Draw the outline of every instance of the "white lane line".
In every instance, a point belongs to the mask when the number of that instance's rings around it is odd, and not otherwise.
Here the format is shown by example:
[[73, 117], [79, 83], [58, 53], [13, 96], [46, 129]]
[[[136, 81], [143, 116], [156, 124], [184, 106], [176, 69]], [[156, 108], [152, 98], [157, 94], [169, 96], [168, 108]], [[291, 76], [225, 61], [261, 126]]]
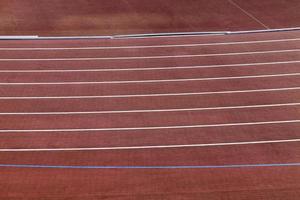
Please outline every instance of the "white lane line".
[[175, 55], [155, 56], [136, 56], [130, 57], [132, 56], [126, 57], [96, 57], [68, 58], [4, 58], [0, 59], [0, 61], [79, 61], [100, 60], [128, 60], [149, 59], [156, 59], [177, 58], [183, 58], [204, 57], [226, 56], [228, 56], [247, 55], [266, 54], [284, 53], [299, 52], [300, 50], [300, 49], [286, 49], [282, 50], [278, 50], [260, 51], [235, 52], [223, 53], [203, 54], [193, 54], [187, 55], [189, 54], [179, 55]]
[[265, 125], [282, 124], [300, 123], [300, 119], [295, 119], [297, 120], [274, 121], [270, 121], [250, 122], [228, 123], [226, 124], [208, 124], [186, 125], [166, 126], [134, 127], [126, 127], [114, 128], [116, 127], [108, 128], [82, 128], [50, 129], [6, 129], [8, 130], [2, 129], [0, 131], [0, 133], [20, 133], [49, 132], [87, 132], [108, 131], [123, 131], [144, 130], [156, 130], [177, 129], [184, 129], [201, 128], [205, 128], [224, 127], [245, 126]]
[[126, 71], [144, 71], [165, 70], [176, 70], [181, 69], [179, 70], [190, 69], [195, 69], [216, 68], [236, 67], [257, 66], [271, 65], [290, 64], [295, 64], [300, 63], [300, 60], [297, 60], [293, 61], [283, 61], [273, 62], [253, 63], [244, 63], [232, 64], [212, 65], [206, 65], [200, 66], [202, 65], [191, 66], [187, 66], [167, 67], [158, 67], [138, 68], [119, 68], [99, 69], [72, 69], [42, 70], [44, 69], [38, 70], [0, 70], [0, 73], [60, 73], [81, 72], [105, 72]]
[[4, 86], [19, 85], [24, 86], [31, 85], [79, 85], [100, 84], [122, 84], [143, 83], [155, 83], [174, 82], [178, 82], [199, 81], [203, 81], [222, 80], [226, 80], [245, 79], [266, 78], [280, 77], [299, 76], [300, 74], [300, 73], [288, 73], [286, 74], [274, 74], [260, 75], [240, 76], [219, 77], [197, 78], [177, 79], [172, 79], [142, 80], [134, 80], [114, 81], [101, 81], [81, 82], [16, 82], [12, 83], [6, 82], [0, 82], [0, 86]]
[[148, 97], [156, 97], [177, 96], [185, 96], [200, 95], [204, 95], [225, 94], [246, 93], [264, 92], [283, 91], [285, 91], [300, 90], [300, 87], [291, 87], [287, 88], [277, 88], [263, 89], [243, 90], [233, 90], [223, 91], [203, 92], [179, 93], [166, 93], [146, 94], [135, 94], [113, 95], [93, 96], [4, 96], [0, 97], [0, 100], [17, 100], [36, 99], [83, 99], [104, 98], [127, 98]]
[[248, 145], [266, 144], [285, 143], [289, 143], [300, 142], [300, 139], [296, 138], [298, 139], [275, 140], [253, 141], [239, 142], [217, 143], [212, 143], [194, 144], [172, 145], [163, 145], [141, 146], [132, 146], [110, 147], [94, 147], [88, 148], [90, 147], [74, 148], [32, 148], [28, 149], [24, 148], [16, 148], [4, 149], [0, 149], [0, 152], [31, 152], [52, 151], [90, 151], [111, 150], [129, 150], [150, 149], [160, 149], [181, 148], [187, 148], [208, 147], [212, 147], [227, 146]]
[[96, 111], [79, 111], [59, 112], [5, 112], [0, 113], [0, 115], [75, 115], [94, 114], [112, 114], [133, 113], [145, 113], [166, 112], [175, 112], [196, 111], [217, 110], [243, 109], [252, 108], [259, 108], [278, 107], [295, 106], [299, 106], [300, 104], [300, 103], [283, 103], [281, 104], [263, 104], [255, 105], [235, 106], [211, 107], [196, 108], [192, 108], [164, 109], [134, 110], [124, 110]]
[[63, 50], [98, 50], [129, 49], [136, 49], [157, 48], [164, 48], [185, 47], [189, 47], [210, 46], [229, 45], [250, 44], [271, 43], [289, 42], [294, 41], [300, 41], [300, 38], [290, 38], [286, 39], [282, 39], [264, 40], [242, 41], [231, 42], [203, 43], [180, 44], [155, 45], [127, 46], [107, 46], [109, 47], [101, 46], [79, 47], [15, 47], [17, 48], [12, 47], [8, 47], [0, 48], [0, 51], [42, 51]]

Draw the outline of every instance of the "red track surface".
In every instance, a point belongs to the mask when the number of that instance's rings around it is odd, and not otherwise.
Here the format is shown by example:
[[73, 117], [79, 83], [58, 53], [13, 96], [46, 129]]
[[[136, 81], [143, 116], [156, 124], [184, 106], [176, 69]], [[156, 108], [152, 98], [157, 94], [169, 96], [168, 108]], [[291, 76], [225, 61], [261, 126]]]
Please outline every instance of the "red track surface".
[[[300, 149], [299, 142], [290, 142], [202, 147], [117, 150], [65, 151], [36, 151], [43, 148], [66, 148], [117, 147], [204, 144], [289, 140], [300, 139], [300, 123], [278, 123], [291, 120], [300, 120], [300, 89], [300, 61], [300, 31], [291, 32], [220, 36], [171, 37], [146, 39], [87, 40], [0, 41], [0, 50], [0, 149], [10, 149], [0, 153], [0, 164], [60, 166], [203, 166], [275, 164], [300, 163]], [[65, 169], [0, 167], [0, 199], [273, 199], [298, 199], [300, 192], [300, 166], [249, 167], [218, 169], [214, 168], [202, 169]], [[94, 47], [124, 47], [109, 49], [49, 49], [49, 48], [73, 48]], [[213, 125], [217, 127], [196, 127], [174, 129], [173, 126]], [[160, 45], [186, 45], [190, 46], [168, 47]], [[148, 127], [159, 127], [154, 130], [139, 130]], [[181, 110], [177, 109], [206, 108], [203, 110]], [[258, 122], [275, 122], [271, 124], [254, 124]], [[107, 111], [110, 113], [90, 113], [96, 111]], [[36, 149], [32, 152], [23, 152], [27, 149]], [[187, 55], [199, 55], [195, 57], [181, 57]], [[176, 109], [172, 111], [161, 111], [161, 109]], [[83, 130], [92, 128], [100, 130], [96, 131]], [[148, 110], [143, 112], [133, 112], [133, 110]], [[19, 152], [11, 152], [17, 149], [25, 149]], [[231, 126], [224, 126], [224, 124], [236, 124]], [[158, 56], [174, 56], [167, 58]], [[69, 129], [84, 129], [79, 131]], [[80, 58], [85, 60], [73, 60]]]
[[243, 0], [164, 0], [153, 0], [149, 1], [143, 0], [108, 0], [104, 1], [96, 0], [53, 0], [49, 1], [43, 0], [0, 0], [0, 35], [104, 35], [121, 34], [150, 33], [192, 31], [202, 31], [245, 30], [272, 28], [300, 27], [300, 5], [299, 0], [266, 0], [262, 1], [256, 0], [247, 1]]

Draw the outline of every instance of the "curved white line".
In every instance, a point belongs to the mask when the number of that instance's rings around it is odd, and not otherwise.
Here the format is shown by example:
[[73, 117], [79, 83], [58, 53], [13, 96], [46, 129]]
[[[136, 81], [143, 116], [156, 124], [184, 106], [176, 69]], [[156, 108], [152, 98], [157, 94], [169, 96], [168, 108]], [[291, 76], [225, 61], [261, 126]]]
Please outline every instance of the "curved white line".
[[54, 70], [0, 70], [0, 73], [55, 73], [59, 72], [60, 73], [81, 72], [105, 72], [126, 71], [144, 71], [165, 70], [174, 70], [195, 69], [215, 68], [236, 67], [255, 66], [270, 65], [291, 64], [300, 63], [300, 59], [295, 61], [283, 61], [275, 62], [255, 63], [247, 63], [231, 64], [213, 65], [209, 65], [197, 66], [199, 65], [193, 66], [187, 66], [167, 67], [158, 67], [138, 68], [118, 68], [98, 69], [66, 69], [58, 70], [60, 69]]
[[146, 94], [138, 94], [126, 95], [128, 94], [120, 95], [113, 95], [93, 96], [18, 96], [20, 97], [10, 96], [12, 97], [4, 96], [0, 97], [0, 100], [16, 100], [37, 99], [83, 99], [104, 98], [127, 98], [148, 97], [156, 97], [177, 96], [182, 96], [203, 95], [224, 94], [245, 93], [264, 92], [281, 91], [300, 90], [300, 87], [292, 87], [288, 88], [279, 88], [263, 89], [243, 90], [233, 90], [223, 91], [205, 92], [201, 92], [181, 93], [166, 93]]
[[0, 152], [31, 152], [52, 151], [90, 151], [111, 150], [129, 150], [150, 149], [160, 149], [181, 148], [187, 148], [208, 147], [229, 146], [246, 145], [265, 144], [286, 143], [300, 142], [300, 139], [296, 138], [298, 139], [275, 140], [253, 141], [239, 142], [217, 143], [192, 144], [174, 145], [163, 145], [141, 146], [132, 146], [110, 147], [94, 147], [88, 148], [90, 147], [74, 148], [39, 148], [41, 149], [35, 148], [27, 149], [23, 148], [15, 149], [0, 149]]
[[176, 55], [156, 56], [143, 56], [123, 57], [96, 57], [76, 58], [8, 58], [0, 59], [0, 61], [79, 61], [100, 60], [127, 60], [148, 59], [155, 59], [176, 58], [186, 58], [201, 57], [205, 57], [226, 56], [246, 55], [267, 54], [280, 53], [299, 52], [300, 50], [300, 49], [286, 49], [282, 50], [278, 50], [262, 51], [258, 51], [238, 52], [223, 53], [205, 54], [200, 54], [180, 55]]
[[249, 44], [270, 43], [284, 42], [295, 41], [299, 41], [300, 39], [300, 38], [289, 38], [288, 39], [284, 39], [262, 40], [244, 41], [228, 42], [206, 43], [200, 43], [182, 44], [178, 44], [156, 45], [152, 45], [130, 46], [101, 46], [79, 47], [8, 47], [0, 48], [0, 51], [43, 51], [62, 50], [104, 50], [125, 49], [136, 49], [157, 48], [164, 48], [185, 47], [190, 47], [209, 46], [230, 45]]
[[101, 81], [81, 82], [15, 82], [11, 83], [7, 82], [0, 82], [0, 86], [20, 85], [24, 86], [29, 85], [78, 85], [99, 84], [121, 84], [142, 83], [153, 83], [174, 82], [178, 82], [199, 81], [203, 81], [222, 80], [226, 80], [245, 79], [266, 78], [278, 77], [299, 76], [300, 74], [300, 73], [288, 73], [286, 74], [274, 74], [260, 75], [240, 76], [219, 77], [201, 78], [196, 78], [176, 79], [172, 79], [142, 80], [134, 80], [114, 81]]
[[180, 129], [201, 128], [207, 128], [222, 127], [243, 126], [264, 125], [278, 124], [295, 123], [300, 123], [300, 119], [295, 119], [297, 120], [274, 121], [249, 122], [232, 123], [222, 124], [207, 124], [187, 125], [165, 126], [142, 127], [127, 127], [113, 128], [115, 127], [109, 128], [78, 128], [56, 129], [9, 129], [5, 130], [5, 129], [0, 130], [0, 133], [24, 133], [45, 132], [85, 132], [106, 131], [123, 131], [144, 130], [157, 130], [176, 129]]
[[192, 111], [196, 111], [217, 110], [237, 109], [252, 108], [262, 108], [275, 107], [296, 106], [300, 105], [300, 103], [283, 103], [281, 104], [265, 104], [255, 105], [235, 106], [211, 107], [196, 108], [192, 108], [164, 109], [139, 110], [124, 110], [96, 111], [79, 111], [59, 112], [9, 112], [5, 113], [5, 112], [0, 113], [0, 115], [74, 115], [95, 114], [112, 114], [133, 113], [145, 113], [166, 112], [177, 112]]

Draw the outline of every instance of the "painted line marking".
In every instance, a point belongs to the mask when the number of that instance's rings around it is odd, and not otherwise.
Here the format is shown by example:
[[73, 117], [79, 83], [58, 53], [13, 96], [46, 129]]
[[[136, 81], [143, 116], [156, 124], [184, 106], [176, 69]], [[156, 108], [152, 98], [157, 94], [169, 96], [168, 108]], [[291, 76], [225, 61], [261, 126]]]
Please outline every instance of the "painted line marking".
[[22, 86], [32, 85], [30, 86], [39, 85], [78, 85], [99, 84], [122, 84], [143, 83], [155, 83], [174, 82], [178, 82], [199, 81], [203, 81], [222, 80], [226, 80], [245, 79], [266, 78], [280, 77], [299, 76], [300, 74], [300, 73], [287, 73], [285, 74], [273, 74], [259, 75], [239, 76], [219, 77], [196, 78], [173, 79], [142, 80], [134, 80], [114, 81], [101, 81], [81, 82], [12, 82], [0, 82], [0, 86], [23, 85]]
[[114, 39], [135, 39], [146, 38], [165, 37], [190, 37], [203, 36], [222, 35], [224, 36], [229, 35], [251, 33], [261, 33], [280, 32], [292, 31], [297, 32], [300, 28], [298, 27], [288, 27], [290, 28], [270, 29], [261, 29], [242, 31], [219, 31], [199, 32], [177, 32], [157, 33], [139, 34], [119, 35], [115, 35], [111, 38]]
[[91, 166], [69, 165], [43, 165], [21, 164], [0, 164], [0, 167], [15, 168], [34, 168], [65, 169], [217, 169], [238, 168], [250, 168], [271, 167], [299, 167], [300, 163], [275, 163], [271, 164], [247, 164], [225, 165], [189, 165], [157, 166]]
[[128, 98], [149, 97], [156, 97], [177, 96], [182, 96], [203, 95], [225, 94], [227, 94], [246, 93], [267, 92], [279, 91], [283, 91], [300, 90], [300, 87], [291, 87], [287, 88], [277, 88], [263, 89], [243, 90], [234, 90], [222, 91], [202, 92], [182, 93], [166, 93], [146, 94], [135, 94], [113, 95], [93, 96], [21, 96], [17, 97], [13, 96], [8, 97], [8, 96], [4, 97], [0, 97], [0, 100], [18, 100], [39, 99], [84, 99], [105, 98]]
[[195, 144], [173, 145], [164, 145], [142, 146], [135, 146], [113, 147], [103, 147], [81, 148], [44, 148], [40, 149], [36, 148], [28, 149], [0, 149], [0, 152], [27, 152], [58, 151], [90, 151], [111, 150], [130, 150], [151, 149], [162, 149], [179, 148], [183, 148], [204, 147], [211, 147], [228, 146], [247, 145], [264, 144], [285, 143], [289, 143], [300, 142], [299, 138], [295, 139], [277, 140], [253, 141], [241, 142], [219, 143], [213, 143]]
[[217, 110], [222, 110], [237, 109], [258, 108], [278, 107], [293, 106], [299, 106], [300, 102], [298, 103], [292, 103], [272, 104], [248, 105], [242, 106], [234, 106], [214, 107], [193, 108], [163, 109], [157, 109], [145, 110], [147, 109], [141, 110], [124, 110], [96, 111], [79, 111], [59, 112], [5, 112], [0, 113], [0, 115], [74, 115], [95, 114], [112, 114], [133, 113], [145, 113], [166, 112], [177, 112], [192, 111], [196, 111]]
[[60, 69], [54, 70], [0, 70], [0, 73], [55, 73], [59, 72], [60, 73], [81, 72], [105, 72], [126, 71], [145, 71], [164, 70], [193, 69], [217, 68], [236, 67], [256, 66], [271, 65], [289, 64], [293, 64], [300, 63], [300, 59], [295, 61], [283, 61], [275, 62], [255, 63], [245, 63], [233, 64], [213, 65], [209, 65], [197, 66], [199, 65], [193, 66], [187, 66], [167, 67], [158, 67], [138, 68], [120, 68], [100, 69], [66, 69], [58, 70]]
[[[201, 37], [214, 36], [223, 36], [229, 32], [220, 31], [218, 31], [213, 33], [211, 32], [207, 33], [199, 32], [175, 32], [175, 34], [173, 33], [157, 34], [153, 35], [153, 34], [148, 35], [150, 34], [128, 35], [117, 35], [113, 36], [112, 40], [129, 40], [136, 39], [134, 40], [141, 39], [146, 39], [165, 38], [193, 38], [197, 37], [197, 38]], [[295, 29], [296, 31], [299, 29]]]
[[100, 60], [127, 60], [148, 59], [155, 59], [176, 58], [183, 58], [204, 57], [208, 57], [223, 56], [227, 56], [248, 55], [265, 54], [284, 53], [299, 52], [300, 50], [300, 49], [285, 49], [283, 50], [278, 50], [262, 51], [258, 51], [238, 52], [223, 53], [205, 54], [200, 54], [180, 55], [176, 55], [156, 56], [148, 56], [120, 57], [96, 57], [76, 58], [6, 58], [0, 59], [0, 61], [79, 61]]
[[128, 39], [126, 40], [133, 39], [156, 38], [171, 37], [198, 37], [217, 36], [221, 36], [242, 34], [267, 33], [274, 33], [291, 31], [298, 32], [300, 28], [298, 27], [290, 27], [290, 28], [270, 29], [263, 29], [243, 31], [222, 31], [202, 32], [180, 32], [166, 33], [146, 34], [141, 34], [121, 35], [116, 35], [111, 38], [114, 39]]
[[249, 17], [265, 28], [268, 29], [270, 29], [270, 27], [269, 27], [262, 22], [256, 17], [255, 16], [244, 9], [238, 4], [232, 0], [228, 0], [229, 4], [230, 3], [241, 11]]
[[43, 51], [62, 50], [104, 50], [125, 49], [136, 49], [157, 48], [164, 48], [185, 47], [189, 47], [210, 46], [229, 45], [250, 44], [271, 43], [278, 43], [282, 42], [299, 41], [300, 39], [300, 38], [289, 38], [285, 39], [281, 39], [265, 40], [241, 41], [232, 42], [202, 43], [180, 44], [155, 45], [127, 46], [101, 46], [79, 47], [8, 47], [0, 48], [0, 51]]
[[164, 126], [142, 127], [131, 127], [109, 128], [78, 128], [56, 129], [13, 129], [15, 130], [9, 129], [6, 130], [1, 128], [0, 133], [21, 133], [32, 132], [30, 133], [37, 132], [83, 132], [104, 131], [121, 131], [142, 130], [154, 130], [175, 129], [179, 129], [200, 128], [205, 128], [222, 127], [243, 126], [264, 125], [281, 124], [300, 123], [300, 119], [295, 119], [297, 120], [274, 121], [249, 122], [230, 123], [224, 124], [211, 124], [189, 125], [184, 125], [168, 126]]

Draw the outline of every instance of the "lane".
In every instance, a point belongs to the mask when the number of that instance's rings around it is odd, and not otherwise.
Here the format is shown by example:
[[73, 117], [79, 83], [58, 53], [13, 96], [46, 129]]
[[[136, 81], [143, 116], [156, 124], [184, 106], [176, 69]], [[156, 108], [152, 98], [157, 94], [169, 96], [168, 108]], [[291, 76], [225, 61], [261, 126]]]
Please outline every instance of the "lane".
[[110, 98], [82, 99], [53, 99], [9, 100], [0, 100], [1, 105], [0, 113], [11, 112], [49, 112], [54, 111], [58, 112], [87, 111], [115, 111], [138, 110], [172, 109], [193, 108], [210, 108], [219, 107], [256, 105], [275, 104], [279, 104], [297, 102], [300, 98], [300, 89], [298, 90], [289, 90], [252, 93], [215, 94], [211, 95], [205, 95], [177, 96], [176, 98], [164, 97], [150, 97], [128, 98], [116, 98], [108, 99]]
[[[238, 141], [222, 143], [210, 143], [176, 144], [168, 145], [164, 144], [160, 145], [135, 146], [126, 146], [104, 147], [82, 147], [60, 148], [37, 148], [29, 149], [25, 148], [17, 149], [7, 148], [9, 149], [1, 149], [1, 152], [57, 152], [90, 151], [94, 151], [117, 150], [130, 150], [153, 149], [172, 149], [191, 148], [206, 147], [241, 146], [247, 145], [270, 144], [295, 143], [300, 143], [300, 137], [295, 139], [270, 140], [246, 141]], [[133, 166], [107, 167], [108, 168], [137, 168], [135, 169], [144, 168], [149, 168], [153, 169], [158, 168], [205, 168], [210, 166], [193, 166], [195, 167], [188, 166], [184, 166], [179, 166]], [[57, 168], [76, 168], [75, 166], [62, 166], [64, 165], [59, 166], [39, 165], [31, 165], [32, 167], [41, 168], [52, 168], [50, 167]], [[210, 168], [219, 168], [242, 167], [248, 167], [251, 165], [222, 165], [218, 166], [214, 165]], [[3, 164], [5, 165], [0, 165], [2, 167], [31, 167], [28, 165], [7, 165]], [[294, 163], [292, 164], [279, 164], [276, 166], [288, 166], [295, 165], [300, 166], [300, 163]], [[78, 166], [77, 168], [86, 168], [84, 169], [93, 168], [89, 166]], [[106, 167], [96, 166], [94, 168], [106, 168]], [[253, 167], [259, 167], [260, 165], [256, 165], [254, 163]]]
[[[223, 165], [269, 163], [293, 163], [299, 161], [299, 143], [259, 144], [236, 146], [208, 147], [183, 148], [177, 149], [149, 149], [127, 150], [88, 151], [53, 152], [1, 152], [0, 160], [1, 164], [28, 164], [51, 165], [75, 165], [79, 166], [83, 165], [122, 166], [159, 166], [194, 165]], [[278, 154], [273, 154], [275, 150]]]
[[184, 47], [184, 46], [164, 48], [138, 48], [118, 49], [88, 50], [84, 51], [76, 50], [58, 51], [60, 50], [50, 51], [0, 51], [1, 62], [6, 58], [9, 59], [44, 59], [49, 58], [47, 59], [68, 58], [87, 58], [85, 57], [94, 58], [102, 58], [109, 57], [107, 58], [124, 57], [136, 57], [159, 56], [178, 55], [201, 54], [218, 54], [222, 54], [234, 52], [254, 52], [275, 50], [296, 49], [300, 46], [300, 42], [298, 37], [297, 40], [273, 42], [265, 43], [248, 44], [230, 45], [211, 45], [188, 46]]
[[82, 60], [78, 62], [70, 61], [57, 61], [59, 62], [51, 61], [29, 61], [18, 63], [19, 61], [15, 63], [11, 61], [6, 61], [0, 62], [0, 70], [13, 70], [20, 69], [24, 70], [29, 69], [37, 69], [41, 70], [50, 69], [54, 70], [55, 69], [93, 69], [112, 70], [134, 68], [142, 68], [140, 69], [149, 68], [157, 68], [162, 67], [166, 68], [169, 67], [171, 68], [177, 66], [193, 66], [235, 64], [247, 63], [264, 62], [292, 61], [299, 60], [299, 52], [293, 52], [270, 53], [260, 54], [255, 54], [224, 56], [217, 56], [212, 59], [212, 57], [190, 57], [172, 58], [150, 59], [145, 60], [141, 59], [117, 60]]
[[78, 132], [85, 132], [106, 131], [120, 131], [141, 130], [163, 130], [182, 129], [203, 128], [222, 127], [233, 126], [231, 127], [240, 126], [254, 126], [259, 125], [280, 124], [288, 124], [299, 123], [300, 120], [296, 119], [295, 119], [290, 120], [270, 121], [243, 122], [232, 123], [220, 124], [214, 124], [186, 125], [167, 126], [145, 127], [128, 127], [106, 128], [93, 128], [85, 129], [87, 128], [79, 129], [39, 129], [15, 130], [9, 129], [11, 130], [1, 130], [2, 133], [26, 133], [31, 132], [35, 133], [40, 132], [46, 133], [63, 132], [67, 133]]
[[168, 79], [157, 79], [135, 80], [131, 80], [103, 81], [82, 81], [64, 82], [66, 81], [58, 82], [5, 82], [0, 82], [1, 87], [2, 86], [7, 86], [20, 85], [25, 86], [46, 85], [90, 85], [121, 84], [133, 84], [154, 83], [162, 83], [183, 82], [205, 81], [222, 80], [237, 80], [248, 79], [246, 80], [253, 79], [269, 78], [278, 77], [296, 77], [300, 75], [299, 71], [294, 73], [290, 73], [268, 74], [251, 75], [241, 76], [232, 76], [210, 77], [200, 77], [190, 78]]
[[239, 41], [225, 42], [200, 43], [192, 43], [172, 44], [168, 44], [164, 45], [160, 44], [154, 45], [139, 45], [117, 46], [93, 46], [71, 47], [14, 47], [0, 47], [0, 51], [56, 51], [77, 50], [112, 50], [119, 49], [117, 50], [124, 49], [141, 49], [162, 48], [168, 48], [189, 47], [214, 46], [233, 45], [251, 44], [278, 43], [294, 41], [299, 41], [299, 38], [296, 38], [292, 37], [290, 38], [282, 39], [260, 40]]
[[192, 126], [190, 127], [185, 127], [188, 129], [197, 126], [205, 128], [211, 128], [215, 126], [225, 127], [231, 124], [234, 126], [240, 126], [244, 123], [281, 121], [292, 120], [300, 120], [299, 110], [300, 106], [289, 106], [287, 107], [259, 108], [247, 108], [239, 110], [239, 114], [237, 115], [235, 110], [218, 110], [175, 112], [149, 113], [132, 113], [110, 114], [98, 114], [76, 115], [30, 115], [26, 117], [19, 115], [0, 116], [1, 126], [1, 133], [17, 132], [20, 131], [32, 132], [29, 130], [55, 130], [57, 131], [66, 129], [76, 133], [76, 129], [99, 129], [115, 131], [119, 129], [124, 131], [129, 130], [154, 129], [175, 129], [175, 127], [179, 127]]
[[276, 124], [254, 125], [217, 127], [209, 128], [177, 129], [153, 130], [140, 130], [118, 131], [72, 132], [71, 134], [67, 132], [53, 132], [49, 133], [45, 132], [36, 132], [0, 134], [1, 141], [0, 146], [1, 149], [10, 148], [67, 148], [80, 147], [84, 148], [93, 147], [107, 147], [130, 146], [172, 145], [177, 144], [212, 143], [227, 143], [235, 141], [253, 141], [274, 140], [291, 139], [300, 137], [299, 133], [300, 127], [300, 123], [283, 123], [281, 124]]
[[255, 51], [233, 52], [222, 53], [200, 54], [191, 54], [169, 55], [165, 55], [143, 56], [134, 56], [106, 57], [82, 57], [76, 58], [72, 57], [68, 58], [6, 58], [0, 59], [0, 61], [10, 61], [17, 62], [24, 61], [22, 62], [41, 61], [81, 61], [102, 60], [137, 60], [141, 59], [145, 60], [150, 59], [162, 59], [179, 58], [183, 58], [204, 57], [215, 57], [220, 56], [218, 57], [229, 56], [247, 55], [266, 54], [288, 53], [298, 53], [300, 50], [299, 48], [293, 49], [281, 49], [277, 50]]
[[209, 78], [226, 77], [251, 76], [271, 74], [300, 73], [300, 59], [299, 61], [268, 63], [262, 63], [245, 65], [239, 65], [231, 66], [233, 65], [210, 66], [204, 67], [197, 66], [183, 67], [171, 70], [150, 70], [106, 71], [50, 71], [45, 72], [44, 70], [38, 71], [15, 71], [11, 70], [5, 71], [0, 71], [0, 83], [31, 83], [35, 82], [46, 83], [50, 83], [59, 82], [63, 83], [72, 82], [94, 82], [117, 81], [132, 81], [155, 80], [169, 80], [199, 78]]
[[258, 78], [254, 81], [246, 79], [226, 80], [201, 81], [183, 82], [161, 83], [121, 84], [103, 85], [28, 85], [24, 85], [4, 86], [0, 87], [1, 98], [10, 97], [53, 97], [90, 96], [100, 96], [97, 98], [124, 98], [154, 95], [159, 97], [160, 96], [173, 94], [185, 95], [183, 93], [203, 93], [204, 95], [207, 93], [217, 93], [229, 91], [236, 91], [241, 90], [245, 91], [250, 90], [280, 88], [291, 88], [300, 86], [300, 80], [294, 77], [298, 76], [287, 76], [285, 77], [280, 77]]
[[0, 115], [24, 115], [22, 116], [31, 115], [76, 115], [97, 114], [112, 114], [133, 113], [151, 113], [172, 112], [179, 112], [192, 111], [219, 110], [236, 110], [248, 108], [266, 108], [283, 107], [296, 106], [300, 105], [300, 102], [291, 102], [293, 103], [272, 104], [266, 104], [244, 105], [233, 106], [215, 107], [191, 107], [185, 108], [157, 109], [151, 109], [145, 110], [145, 109], [137, 110], [131, 109], [132, 110], [127, 110], [105, 111], [81, 111], [59, 112], [52, 112], [54, 111], [48, 112], [14, 112], [0, 113]]

